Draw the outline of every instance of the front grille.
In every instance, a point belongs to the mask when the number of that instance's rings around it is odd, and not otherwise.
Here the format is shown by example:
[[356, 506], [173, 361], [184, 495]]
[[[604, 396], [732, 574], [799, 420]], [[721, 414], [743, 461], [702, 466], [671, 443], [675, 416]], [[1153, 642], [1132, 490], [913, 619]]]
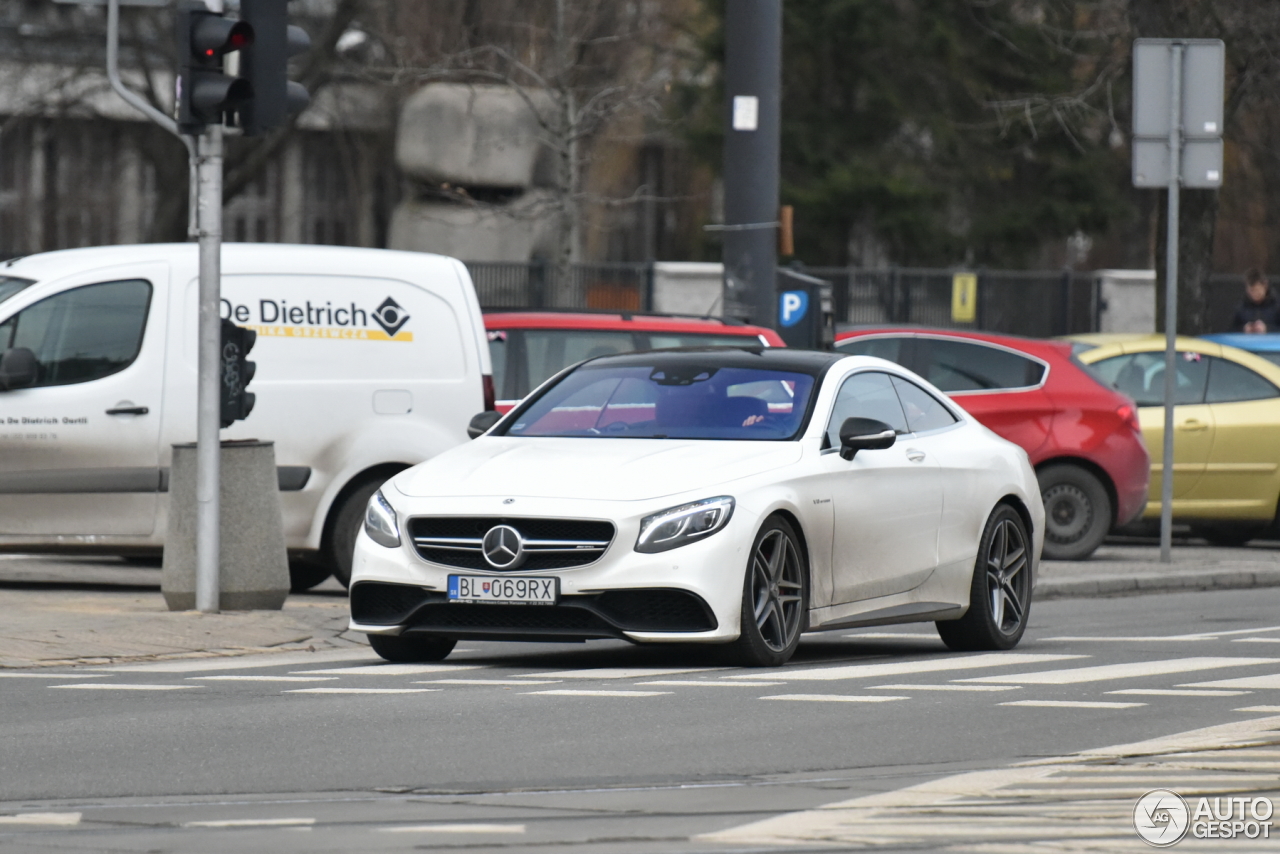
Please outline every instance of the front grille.
[[420, 517], [409, 520], [408, 529], [418, 554], [424, 559], [433, 563], [460, 568], [498, 571], [486, 561], [482, 552], [483, 537], [492, 527], [505, 524], [517, 530], [523, 539], [526, 558], [510, 571], [531, 571], [570, 568], [590, 564], [602, 555], [612, 541], [615, 531], [613, 524], [607, 521], [488, 517]]
[[718, 627], [712, 611], [700, 597], [686, 591], [669, 589], [616, 590], [594, 595], [566, 596], [558, 605], [498, 605], [448, 602], [444, 593], [426, 590], [417, 586], [359, 581], [351, 587], [351, 615], [356, 622], [371, 625], [400, 625], [410, 630], [457, 637], [533, 637], [571, 639], [622, 637], [624, 631], [704, 632]]

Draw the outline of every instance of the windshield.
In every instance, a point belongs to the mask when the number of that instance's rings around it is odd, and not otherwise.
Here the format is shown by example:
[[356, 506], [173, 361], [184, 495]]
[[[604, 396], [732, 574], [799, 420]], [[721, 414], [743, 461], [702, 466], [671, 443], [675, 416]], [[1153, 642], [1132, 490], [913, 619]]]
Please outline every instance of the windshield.
[[0, 276], [0, 304], [34, 283], [35, 281], [21, 278]]
[[794, 438], [801, 426], [814, 384], [813, 376], [796, 372], [725, 366], [693, 360], [646, 365], [588, 364], [570, 374], [534, 402], [505, 433], [512, 436], [546, 436], [620, 438], [754, 440], [778, 441]]

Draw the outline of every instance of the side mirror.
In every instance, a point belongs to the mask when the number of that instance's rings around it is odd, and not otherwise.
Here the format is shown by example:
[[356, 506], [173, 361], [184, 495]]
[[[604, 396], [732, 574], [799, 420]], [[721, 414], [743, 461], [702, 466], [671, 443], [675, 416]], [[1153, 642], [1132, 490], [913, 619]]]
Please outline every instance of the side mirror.
[[492, 410], [479, 413], [472, 418], [467, 429], [469, 438], [474, 439], [486, 432], [496, 424], [503, 417], [501, 413]]
[[35, 383], [38, 377], [39, 362], [31, 349], [20, 347], [7, 349], [0, 358], [0, 390], [10, 390], [24, 388]]
[[852, 460], [858, 451], [867, 450], [886, 449], [894, 445], [896, 438], [896, 431], [886, 423], [874, 419], [855, 417], [850, 417], [842, 423], [839, 433], [841, 444], [840, 455], [842, 459]]

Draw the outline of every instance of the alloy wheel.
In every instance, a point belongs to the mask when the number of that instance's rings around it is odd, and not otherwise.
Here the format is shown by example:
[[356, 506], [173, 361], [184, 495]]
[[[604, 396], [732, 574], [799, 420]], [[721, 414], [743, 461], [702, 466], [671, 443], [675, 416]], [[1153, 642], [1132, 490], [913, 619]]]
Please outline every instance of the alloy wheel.
[[1029, 596], [1028, 548], [1022, 530], [1010, 519], [1002, 519], [990, 540], [986, 560], [986, 573], [988, 594], [990, 598], [992, 620], [999, 631], [1006, 635], [1016, 633], [1023, 621]]
[[790, 536], [782, 529], [774, 529], [761, 539], [756, 548], [752, 560], [752, 595], [754, 616], [762, 640], [772, 652], [783, 652], [799, 633], [803, 616], [802, 577], [803, 567], [795, 544]]

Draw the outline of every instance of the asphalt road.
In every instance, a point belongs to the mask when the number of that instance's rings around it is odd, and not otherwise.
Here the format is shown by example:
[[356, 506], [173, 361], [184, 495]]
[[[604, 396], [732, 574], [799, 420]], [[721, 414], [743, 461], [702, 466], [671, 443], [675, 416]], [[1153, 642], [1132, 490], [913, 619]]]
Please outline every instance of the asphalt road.
[[[992, 655], [949, 653], [927, 624], [809, 636], [787, 668], [747, 671], [725, 668], [706, 649], [633, 647], [620, 643], [545, 645], [466, 642], [441, 665], [387, 665], [359, 650], [309, 655], [194, 660], [0, 675], [0, 851], [381, 851], [426, 850], [636, 852], [790, 850], [694, 838], [764, 819], [946, 777], [1280, 713], [1280, 588], [1040, 603], [1018, 650]], [[1253, 677], [1248, 687], [1188, 685]]]

